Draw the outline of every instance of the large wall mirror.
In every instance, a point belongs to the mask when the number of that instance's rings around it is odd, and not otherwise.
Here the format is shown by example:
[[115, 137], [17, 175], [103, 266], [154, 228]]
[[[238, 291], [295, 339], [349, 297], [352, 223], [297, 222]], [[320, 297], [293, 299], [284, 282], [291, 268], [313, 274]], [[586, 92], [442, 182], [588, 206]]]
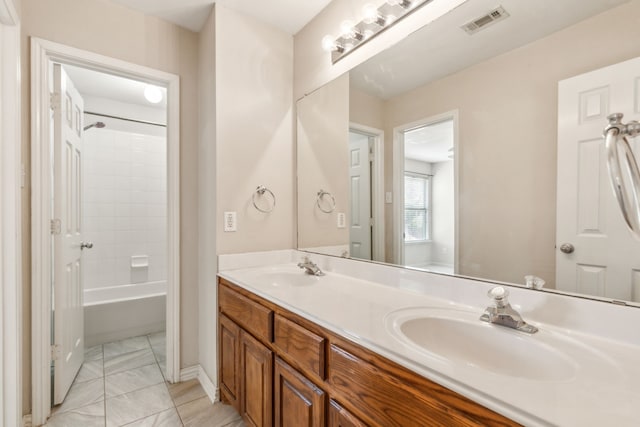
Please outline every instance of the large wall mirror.
[[[394, 264], [436, 272], [537, 287], [640, 304], [640, 245], [626, 229], [608, 181], [602, 133], [610, 113], [622, 112], [626, 121], [640, 119], [640, 58], [640, 0], [502, 0], [470, 0], [364, 63], [298, 101], [298, 248], [309, 251]], [[479, 25], [469, 32], [462, 28], [472, 21]], [[640, 138], [631, 141], [640, 148]]]

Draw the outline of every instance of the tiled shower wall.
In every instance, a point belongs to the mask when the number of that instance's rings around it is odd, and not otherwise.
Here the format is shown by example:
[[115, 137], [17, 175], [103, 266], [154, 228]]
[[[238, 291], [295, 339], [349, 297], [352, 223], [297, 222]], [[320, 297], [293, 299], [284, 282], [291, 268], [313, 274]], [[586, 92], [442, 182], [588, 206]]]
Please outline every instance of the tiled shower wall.
[[[166, 280], [166, 138], [139, 133], [124, 132], [107, 128], [91, 128], [84, 133], [83, 200], [84, 239], [94, 244], [92, 249], [84, 251], [83, 281], [85, 289]], [[149, 264], [144, 267], [146, 255]]]

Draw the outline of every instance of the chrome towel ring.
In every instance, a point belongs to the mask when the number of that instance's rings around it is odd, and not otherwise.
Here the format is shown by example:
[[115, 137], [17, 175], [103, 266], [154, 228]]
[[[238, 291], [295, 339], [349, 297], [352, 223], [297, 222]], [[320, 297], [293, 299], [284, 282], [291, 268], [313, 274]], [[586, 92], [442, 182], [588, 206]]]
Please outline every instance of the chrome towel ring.
[[[604, 129], [605, 147], [607, 155], [607, 163], [612, 187], [626, 224], [633, 235], [640, 240], [640, 172], [635, 158], [626, 136], [634, 137], [640, 134], [640, 122], [632, 121], [627, 124], [620, 122], [623, 116], [622, 112], [608, 115], [609, 125]], [[632, 187], [628, 191], [623, 175], [619, 150], [623, 150], [625, 163]]]
[[[321, 211], [325, 213], [331, 213], [335, 210], [336, 204], [336, 202], [334, 196], [329, 192], [320, 189], [317, 194], [316, 204]], [[330, 197], [330, 202], [329, 209], [324, 209], [323, 206], [323, 201], [325, 197], [326, 196]]]
[[[276, 203], [276, 198], [273, 192], [261, 184], [252, 195], [252, 202], [254, 207], [259, 211], [264, 213], [268, 213], [272, 212], [275, 207]], [[265, 193], [267, 193], [271, 196], [272, 202], [270, 208], [264, 209], [258, 206], [256, 200], [257, 196], [264, 197]]]

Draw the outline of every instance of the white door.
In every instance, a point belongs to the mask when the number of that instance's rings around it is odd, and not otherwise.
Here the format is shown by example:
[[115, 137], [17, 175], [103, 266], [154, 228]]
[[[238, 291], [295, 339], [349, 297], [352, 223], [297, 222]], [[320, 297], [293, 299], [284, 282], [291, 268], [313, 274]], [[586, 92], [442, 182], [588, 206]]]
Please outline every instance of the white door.
[[350, 223], [349, 227], [350, 241], [350, 256], [354, 258], [367, 259], [371, 260], [372, 231], [371, 196], [370, 141], [368, 136], [354, 132], [350, 132], [349, 145], [350, 202]]
[[82, 133], [83, 101], [73, 84], [61, 66], [56, 64], [54, 68], [53, 124], [54, 134], [54, 195], [53, 199], [54, 237], [54, 283], [53, 287], [54, 333], [55, 356], [54, 361], [54, 405], [63, 401], [75, 377], [83, 362], [84, 353], [83, 301], [81, 277], [82, 261], [81, 253], [82, 233], [81, 209], [82, 179]]
[[[558, 145], [556, 275], [557, 289], [606, 297], [615, 299], [640, 301], [640, 243], [634, 239], [626, 227], [609, 183], [604, 146], [603, 129], [608, 123], [606, 116], [617, 111], [624, 114], [624, 122], [640, 119], [640, 57], [559, 82], [558, 121]], [[640, 137], [631, 140], [637, 157]], [[565, 247], [566, 253], [560, 249], [563, 244], [571, 245], [573, 249]]]

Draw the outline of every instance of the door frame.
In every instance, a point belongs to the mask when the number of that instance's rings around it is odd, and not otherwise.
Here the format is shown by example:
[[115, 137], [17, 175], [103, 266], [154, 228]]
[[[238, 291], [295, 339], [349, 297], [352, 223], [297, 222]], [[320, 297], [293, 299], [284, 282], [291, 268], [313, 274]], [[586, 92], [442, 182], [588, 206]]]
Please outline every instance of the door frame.
[[51, 315], [51, 266], [52, 258], [50, 225], [52, 220], [50, 211], [52, 159], [50, 153], [50, 108], [51, 66], [53, 62], [78, 66], [151, 83], [167, 88], [167, 284], [167, 379], [172, 382], [180, 381], [180, 219], [179, 213], [180, 193], [180, 104], [179, 76], [38, 38], [31, 38], [31, 164], [32, 196], [31, 200], [32, 264], [32, 421], [35, 426], [45, 422], [51, 411], [51, 378], [50, 374], [51, 352], [50, 347]]
[[0, 0], [0, 180], [0, 371], [0, 425], [16, 426], [22, 425], [22, 337], [22, 284], [21, 205], [22, 201], [21, 192], [21, 119], [20, 36], [20, 20], [13, 0]]
[[372, 168], [371, 180], [372, 212], [373, 221], [372, 236], [372, 257], [374, 261], [385, 262], [385, 219], [384, 211], [385, 207], [384, 180], [384, 131], [379, 129], [352, 122], [350, 122], [349, 129], [368, 136], [373, 137], [373, 152], [374, 158]]
[[393, 231], [392, 235], [394, 252], [393, 257], [393, 263], [404, 265], [404, 239], [397, 237], [403, 235], [404, 231], [404, 175], [405, 171], [404, 162], [404, 132], [416, 128], [430, 125], [449, 120], [453, 120], [454, 176], [454, 264], [454, 275], [459, 273], [459, 249], [460, 245], [459, 220], [459, 160], [461, 151], [459, 144], [459, 111], [456, 109], [398, 126], [393, 128]]

